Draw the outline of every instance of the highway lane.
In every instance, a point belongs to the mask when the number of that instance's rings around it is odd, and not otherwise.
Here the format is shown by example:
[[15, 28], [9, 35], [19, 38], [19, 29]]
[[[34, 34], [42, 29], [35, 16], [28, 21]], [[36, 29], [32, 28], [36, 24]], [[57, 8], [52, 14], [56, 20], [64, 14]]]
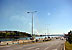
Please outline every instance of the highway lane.
[[0, 50], [63, 50], [64, 46], [64, 44], [65, 40], [55, 39], [56, 40], [46, 42], [40, 43], [31, 44], [23, 45], [14, 45], [2, 47], [0, 47]]

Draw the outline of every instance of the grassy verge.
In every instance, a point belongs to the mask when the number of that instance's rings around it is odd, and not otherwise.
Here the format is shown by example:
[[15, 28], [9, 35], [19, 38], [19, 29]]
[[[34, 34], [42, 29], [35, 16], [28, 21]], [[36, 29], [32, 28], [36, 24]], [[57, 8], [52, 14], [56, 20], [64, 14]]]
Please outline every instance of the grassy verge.
[[72, 50], [72, 44], [70, 44], [67, 40], [65, 43], [65, 49], [68, 50]]

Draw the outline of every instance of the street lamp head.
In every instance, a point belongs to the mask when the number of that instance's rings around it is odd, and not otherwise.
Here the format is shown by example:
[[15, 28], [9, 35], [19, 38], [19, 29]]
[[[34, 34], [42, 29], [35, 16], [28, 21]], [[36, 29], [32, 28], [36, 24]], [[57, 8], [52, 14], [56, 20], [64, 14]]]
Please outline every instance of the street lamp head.
[[35, 12], [26, 12], [29, 13], [34, 13], [38, 11], [33, 11]]
[[26, 12], [29, 13], [31, 12]]
[[35, 12], [37, 12], [36, 10]]

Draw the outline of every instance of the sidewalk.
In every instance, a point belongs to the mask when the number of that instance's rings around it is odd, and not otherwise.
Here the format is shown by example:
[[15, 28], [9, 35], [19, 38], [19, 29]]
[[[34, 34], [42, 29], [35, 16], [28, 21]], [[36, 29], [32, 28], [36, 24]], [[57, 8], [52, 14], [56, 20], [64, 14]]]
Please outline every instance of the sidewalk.
[[1, 46], [4, 45], [16, 44], [21, 43], [27, 42], [31, 42], [33, 40], [21, 40], [17, 41], [5, 41], [0, 43]]
[[[17, 44], [27, 44], [36, 42], [36, 39], [32, 40], [23, 40], [11, 41], [5, 41], [0, 43], [0, 46], [8, 45]], [[41, 38], [43, 39], [38, 39], [37, 43], [38, 42], [43, 42], [48, 40], [46, 39], [45, 39]], [[48, 41], [50, 40], [49, 38]]]

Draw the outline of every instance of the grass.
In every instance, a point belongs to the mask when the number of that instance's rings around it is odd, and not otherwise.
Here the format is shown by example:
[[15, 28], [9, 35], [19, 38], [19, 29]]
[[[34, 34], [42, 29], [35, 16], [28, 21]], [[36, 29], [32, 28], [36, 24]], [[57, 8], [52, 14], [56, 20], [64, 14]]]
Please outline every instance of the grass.
[[70, 44], [67, 40], [65, 43], [65, 49], [68, 50], [72, 50], [72, 44]]

